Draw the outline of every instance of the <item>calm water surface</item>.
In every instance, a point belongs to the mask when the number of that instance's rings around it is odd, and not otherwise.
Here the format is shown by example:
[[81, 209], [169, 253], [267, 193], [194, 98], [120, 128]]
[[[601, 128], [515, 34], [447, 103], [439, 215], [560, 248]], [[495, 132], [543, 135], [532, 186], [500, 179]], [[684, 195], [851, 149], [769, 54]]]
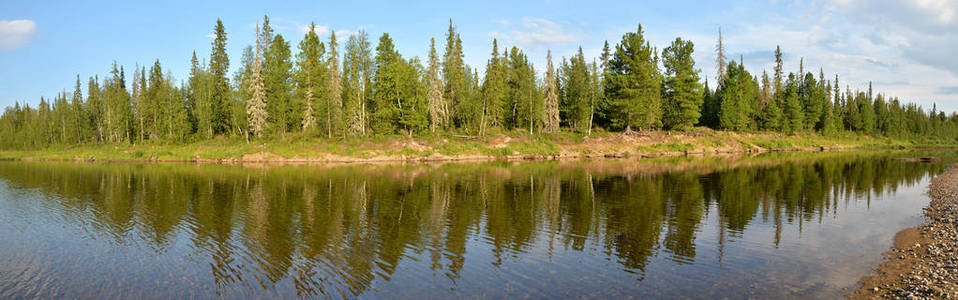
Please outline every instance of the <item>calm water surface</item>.
[[653, 160], [459, 164], [399, 166], [234, 166], [178, 164], [115, 164], [0, 162], [0, 298], [445, 298], [564, 298], [571, 297], [616, 298], [635, 296], [646, 298], [838, 298], [879, 263], [895, 232], [920, 223], [928, 180], [944, 170], [944, 165], [900, 162], [890, 158], [929, 153], [887, 152], [776, 154], [751, 157], [680, 158]]

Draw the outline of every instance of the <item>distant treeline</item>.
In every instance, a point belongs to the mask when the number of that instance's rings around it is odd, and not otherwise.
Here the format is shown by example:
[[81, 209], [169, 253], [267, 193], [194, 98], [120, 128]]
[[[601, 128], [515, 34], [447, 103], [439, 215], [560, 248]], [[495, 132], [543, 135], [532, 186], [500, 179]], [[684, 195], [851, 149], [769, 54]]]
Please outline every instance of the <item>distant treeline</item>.
[[958, 134], [958, 115], [903, 102], [872, 91], [842, 90], [837, 75], [830, 81], [821, 69], [817, 77], [800, 64], [798, 73], [784, 74], [781, 49], [776, 49], [774, 74], [751, 75], [740, 61], [727, 61], [720, 32], [716, 49], [717, 75], [714, 91], [701, 79], [692, 56], [694, 43], [678, 38], [660, 51], [645, 39], [641, 25], [612, 46], [606, 41], [600, 57], [587, 60], [580, 49], [572, 58], [562, 58], [555, 68], [549, 52], [544, 77], [540, 78], [526, 54], [516, 46], [500, 48], [495, 38], [483, 77], [463, 62], [462, 42], [451, 20], [441, 58], [432, 39], [427, 61], [401, 56], [387, 32], [382, 35], [374, 48], [365, 30], [349, 36], [342, 47], [334, 31], [324, 43], [312, 29], [304, 35], [294, 56], [290, 43], [270, 27], [268, 16], [257, 29], [255, 45], [245, 47], [238, 71], [228, 78], [227, 36], [221, 21], [217, 20], [210, 59], [202, 62], [193, 54], [190, 77], [179, 85], [157, 60], [151, 67], [136, 67], [128, 84], [125, 68], [114, 63], [108, 77], [93, 76], [87, 81], [85, 98], [79, 75], [72, 96], [65, 92], [52, 99], [41, 99], [38, 107], [17, 103], [0, 115], [0, 149], [36, 149], [51, 146], [89, 143], [184, 142], [224, 137], [242, 137], [249, 140], [297, 135], [336, 138], [373, 135], [452, 133], [474, 135], [516, 130], [537, 134], [564, 130], [588, 134], [597, 129], [612, 131], [647, 130], [687, 130], [697, 125], [715, 129], [741, 131], [818, 132], [825, 135], [853, 132], [875, 136], [930, 139], [954, 143]]

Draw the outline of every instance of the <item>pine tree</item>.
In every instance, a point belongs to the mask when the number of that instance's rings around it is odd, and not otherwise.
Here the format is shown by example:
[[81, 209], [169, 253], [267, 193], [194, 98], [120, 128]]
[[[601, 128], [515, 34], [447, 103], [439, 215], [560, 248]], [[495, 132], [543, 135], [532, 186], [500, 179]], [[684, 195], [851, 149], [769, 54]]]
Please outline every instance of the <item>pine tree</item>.
[[634, 126], [638, 128], [652, 128], [659, 123], [661, 114], [660, 101], [660, 77], [657, 66], [656, 51], [644, 38], [641, 24], [636, 31], [624, 34], [622, 40], [616, 47], [615, 53], [609, 64], [609, 71], [605, 77], [605, 93], [609, 100], [609, 105], [605, 109], [613, 126], [630, 131]]
[[702, 98], [700, 97], [702, 88], [699, 82], [698, 70], [695, 69], [693, 55], [694, 45], [691, 41], [687, 41], [677, 38], [670, 46], [664, 49], [662, 56], [665, 69], [665, 115], [662, 120], [666, 128], [678, 130], [688, 130], [697, 123], [701, 115]]
[[544, 91], [545, 115], [543, 130], [545, 132], [557, 132], [559, 129], [560, 120], [559, 113], [559, 101], [557, 91], [555, 71], [552, 62], [551, 50], [547, 50], [547, 66]]

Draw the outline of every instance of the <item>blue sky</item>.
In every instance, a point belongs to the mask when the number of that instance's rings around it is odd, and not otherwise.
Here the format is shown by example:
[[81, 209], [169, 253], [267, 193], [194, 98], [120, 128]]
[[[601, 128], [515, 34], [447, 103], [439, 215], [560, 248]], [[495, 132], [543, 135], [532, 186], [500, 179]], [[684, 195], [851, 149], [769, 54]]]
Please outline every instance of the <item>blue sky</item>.
[[401, 53], [407, 57], [427, 55], [429, 39], [435, 37], [440, 50], [450, 17], [461, 33], [467, 63], [481, 72], [489, 56], [493, 37], [500, 39], [500, 45], [517, 45], [529, 54], [540, 73], [544, 70], [546, 49], [552, 49], [555, 60], [572, 55], [580, 45], [588, 57], [597, 56], [604, 40], [616, 43], [624, 33], [642, 24], [650, 41], [661, 50], [677, 36], [694, 41], [696, 48], [695, 58], [704, 78], [715, 78], [714, 47], [718, 26], [722, 26], [730, 59], [743, 58], [748, 69], [758, 76], [764, 68], [771, 72], [775, 45], [783, 46], [786, 71], [797, 71], [799, 58], [804, 58], [806, 69], [817, 73], [821, 66], [829, 79], [839, 73], [843, 85], [863, 89], [871, 79], [876, 90], [928, 107], [935, 101], [944, 111], [958, 111], [958, 61], [951, 52], [958, 47], [958, 2], [951, 0], [703, 1], [551, 1], [318, 1], [233, 1], [226, 4], [200, 1], [157, 1], [146, 4], [134, 1], [3, 1], [0, 5], [0, 106], [12, 105], [15, 101], [37, 104], [40, 96], [51, 97], [63, 90], [72, 91], [77, 73], [85, 83], [87, 76], [106, 74], [114, 60], [130, 70], [137, 64], [150, 64], [156, 59], [180, 81], [187, 78], [192, 50], [200, 57], [208, 57], [214, 20], [221, 17], [227, 30], [231, 69], [236, 70], [242, 49], [253, 42], [254, 26], [267, 13], [275, 30], [297, 45], [308, 23], [316, 22], [324, 39], [331, 28], [342, 36], [364, 28], [374, 41], [384, 32], [389, 32]]

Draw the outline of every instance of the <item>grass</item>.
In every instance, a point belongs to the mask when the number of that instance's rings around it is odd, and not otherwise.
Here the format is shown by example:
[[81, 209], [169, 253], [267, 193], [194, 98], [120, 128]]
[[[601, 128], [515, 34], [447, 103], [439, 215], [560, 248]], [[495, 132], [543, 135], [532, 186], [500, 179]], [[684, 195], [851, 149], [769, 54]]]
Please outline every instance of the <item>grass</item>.
[[696, 151], [723, 149], [727, 151], [743, 151], [761, 148], [768, 150], [795, 150], [828, 147], [924, 146], [955, 145], [955, 141], [903, 139], [873, 137], [851, 133], [835, 136], [826, 136], [810, 133], [791, 135], [776, 133], [733, 133], [697, 128], [688, 133], [670, 132], [644, 132], [638, 139], [625, 134], [598, 131], [591, 136], [569, 132], [531, 135], [522, 131], [497, 132], [485, 137], [467, 137], [450, 135], [400, 136], [372, 136], [360, 138], [330, 139], [297, 135], [247, 142], [241, 138], [221, 138], [185, 143], [169, 143], [62, 145], [34, 151], [0, 150], [0, 159], [43, 159], [152, 160], [239, 159], [251, 154], [268, 153], [270, 158], [319, 158], [333, 156], [360, 160], [381, 157], [413, 158], [437, 155], [450, 156], [476, 155], [494, 157], [519, 156], [552, 156], [561, 154], [599, 155], [613, 153], [654, 153]]

